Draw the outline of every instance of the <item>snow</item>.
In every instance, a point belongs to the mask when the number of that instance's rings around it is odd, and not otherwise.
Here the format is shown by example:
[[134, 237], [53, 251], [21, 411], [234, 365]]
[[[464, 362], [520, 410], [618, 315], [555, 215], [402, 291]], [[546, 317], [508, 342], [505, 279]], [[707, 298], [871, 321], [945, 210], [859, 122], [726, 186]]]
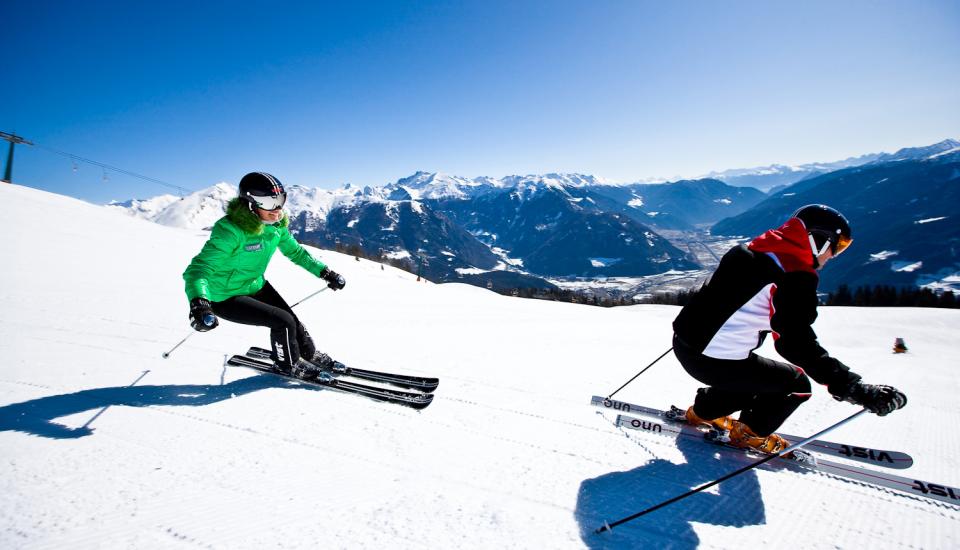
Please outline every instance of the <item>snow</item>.
[[884, 250], [879, 252], [870, 254], [870, 262], [882, 261], [890, 258], [899, 254], [899, 251]]
[[955, 153], [960, 152], [960, 146], [956, 146], [951, 148], [927, 157], [928, 160], [935, 159], [939, 157], [949, 155]]
[[464, 199], [503, 190], [514, 190], [519, 194], [546, 188], [556, 189], [566, 193], [566, 187], [580, 188], [588, 186], [605, 185], [622, 185], [616, 183], [612, 183], [597, 177], [577, 174], [557, 174], [514, 176], [499, 178], [484, 176], [471, 179], [440, 173], [421, 171], [385, 186], [377, 192], [379, 196], [388, 196], [391, 192], [401, 189], [414, 200], [439, 199]]
[[923, 261], [917, 261], [915, 262], [911, 261], [896, 261], [891, 263], [891, 270], [897, 272], [913, 272], [923, 267]]
[[143, 219], [152, 219], [165, 209], [180, 199], [180, 197], [175, 195], [166, 194], [148, 199], [144, 199], [140, 200], [134, 199], [122, 202], [114, 201], [105, 206], [112, 209], [116, 209], [126, 213], [129, 215]]
[[108, 204], [106, 208], [123, 212], [133, 217], [153, 221], [167, 226], [194, 229], [203, 229], [211, 227], [216, 220], [222, 217], [226, 205], [237, 193], [236, 187], [222, 182], [205, 189], [188, 195], [181, 199], [172, 195], [165, 195], [142, 201], [129, 201], [122, 203], [115, 202]]
[[622, 261], [624, 258], [612, 258], [599, 257], [595, 258], [588, 258], [592, 266], [597, 268], [604, 267], [608, 267], [616, 264]]
[[489, 270], [478, 268], [456, 268], [455, 271], [462, 275], [470, 275], [481, 274], [489, 272]]
[[[125, 213], [133, 217], [153, 221], [167, 226], [191, 229], [208, 229], [222, 216], [228, 202], [237, 196], [237, 186], [222, 182], [213, 186], [194, 192], [181, 199], [172, 195], [163, 195], [152, 199], [109, 203], [105, 208]], [[379, 195], [380, 191], [367, 189], [363, 192], [354, 189], [349, 184], [340, 189], [328, 190], [292, 185], [286, 187], [287, 201], [285, 208], [288, 214], [294, 217], [303, 212], [307, 212], [321, 219], [325, 219], [327, 214], [334, 208], [353, 205], [362, 202], [388, 202]]]
[[944, 268], [935, 273], [925, 274], [921, 274], [918, 278], [917, 283], [921, 286], [928, 288], [936, 292], [951, 291], [955, 294], [960, 294], [960, 273], [954, 269], [950, 268]]
[[509, 257], [509, 251], [498, 247], [491, 247], [491, 251], [503, 261], [493, 270], [503, 270], [510, 266], [519, 268], [523, 268], [523, 260], [521, 259]]
[[[13, 185], [0, 185], [0, 201], [20, 206], [6, 213], [16, 234], [0, 243], [0, 337], [5, 359], [0, 367], [0, 548], [580, 548], [741, 547], [868, 548], [955, 548], [960, 546], [960, 508], [817, 474], [758, 469], [602, 535], [591, 534], [603, 522], [631, 514], [743, 465], [700, 444], [680, 447], [660, 436], [618, 432], [612, 414], [589, 407], [590, 395], [610, 393], [669, 347], [676, 307], [640, 305], [613, 309], [506, 297], [470, 285], [417, 283], [415, 275], [328, 251], [312, 250], [349, 281], [344, 291], [321, 293], [296, 309], [322, 349], [351, 365], [441, 377], [434, 404], [421, 413], [352, 396], [292, 386], [270, 376], [222, 366], [225, 355], [268, 343], [265, 329], [226, 323], [208, 334], [190, 332], [180, 273], [208, 236], [204, 231], [161, 226], [72, 199]], [[911, 397], [907, 408], [885, 417], [865, 416], [831, 434], [829, 439], [910, 452], [917, 463], [901, 474], [956, 487], [960, 484], [960, 409], [956, 401], [960, 312], [955, 310], [822, 308], [816, 327], [824, 346], [872, 382], [896, 385]], [[697, 387], [670, 354], [616, 397], [657, 407], [689, 403]], [[792, 434], [812, 433], [854, 412], [819, 388], [783, 428]], [[317, 290], [319, 281], [277, 254], [267, 276], [291, 303]], [[903, 337], [911, 351], [898, 356], [889, 352], [895, 337]], [[160, 354], [190, 333], [192, 337], [165, 361]], [[773, 356], [769, 340], [759, 353]]]

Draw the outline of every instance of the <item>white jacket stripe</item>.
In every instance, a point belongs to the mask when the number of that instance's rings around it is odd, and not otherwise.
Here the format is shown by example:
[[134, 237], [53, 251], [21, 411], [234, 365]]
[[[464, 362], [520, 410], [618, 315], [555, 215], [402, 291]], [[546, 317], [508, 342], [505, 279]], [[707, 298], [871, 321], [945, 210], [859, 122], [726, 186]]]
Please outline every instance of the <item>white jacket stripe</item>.
[[776, 287], [775, 283], [770, 283], [765, 286], [726, 320], [707, 345], [703, 352], [706, 356], [718, 359], [733, 360], [739, 360], [749, 358], [749, 353], [760, 345], [760, 333], [765, 332], [771, 332], [771, 318], [774, 312], [772, 300]]

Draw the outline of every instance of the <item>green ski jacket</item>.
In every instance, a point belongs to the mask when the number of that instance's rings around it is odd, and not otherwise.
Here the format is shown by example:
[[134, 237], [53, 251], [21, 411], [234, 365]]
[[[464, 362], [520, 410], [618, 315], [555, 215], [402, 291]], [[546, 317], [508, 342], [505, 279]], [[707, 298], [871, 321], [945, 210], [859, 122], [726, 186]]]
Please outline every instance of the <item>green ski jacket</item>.
[[265, 225], [240, 198], [232, 200], [227, 207], [227, 214], [215, 223], [209, 238], [198, 255], [194, 257], [184, 272], [185, 289], [188, 301], [200, 296], [216, 303], [235, 296], [254, 294], [262, 288], [265, 282], [264, 273], [272, 256], [277, 248], [292, 261], [317, 276], [326, 268], [325, 264], [314, 258], [293, 238], [288, 229], [289, 220], [285, 213], [280, 222], [274, 225]]

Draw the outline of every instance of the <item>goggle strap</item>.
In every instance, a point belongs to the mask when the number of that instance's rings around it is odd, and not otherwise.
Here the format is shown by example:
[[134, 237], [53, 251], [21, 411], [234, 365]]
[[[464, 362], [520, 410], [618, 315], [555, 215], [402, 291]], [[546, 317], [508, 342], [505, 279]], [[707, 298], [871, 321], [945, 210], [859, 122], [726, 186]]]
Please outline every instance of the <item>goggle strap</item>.
[[825, 241], [824, 245], [818, 251], [813, 234], [811, 232], [808, 237], [810, 243], [811, 249], [815, 257], [818, 257], [826, 252], [826, 251], [830, 246], [831, 243], [829, 239]]

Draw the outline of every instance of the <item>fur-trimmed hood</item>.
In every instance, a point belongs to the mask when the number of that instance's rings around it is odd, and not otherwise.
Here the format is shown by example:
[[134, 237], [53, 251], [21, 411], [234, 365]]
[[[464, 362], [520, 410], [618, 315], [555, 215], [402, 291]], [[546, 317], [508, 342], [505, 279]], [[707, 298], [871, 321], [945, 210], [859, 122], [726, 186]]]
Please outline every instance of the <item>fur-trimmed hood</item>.
[[[231, 200], [226, 207], [226, 217], [245, 233], [253, 235], [258, 235], [262, 233], [265, 225], [255, 213], [251, 209], [248, 201], [238, 197]], [[285, 211], [277, 226], [285, 228], [289, 225], [289, 219]]]

